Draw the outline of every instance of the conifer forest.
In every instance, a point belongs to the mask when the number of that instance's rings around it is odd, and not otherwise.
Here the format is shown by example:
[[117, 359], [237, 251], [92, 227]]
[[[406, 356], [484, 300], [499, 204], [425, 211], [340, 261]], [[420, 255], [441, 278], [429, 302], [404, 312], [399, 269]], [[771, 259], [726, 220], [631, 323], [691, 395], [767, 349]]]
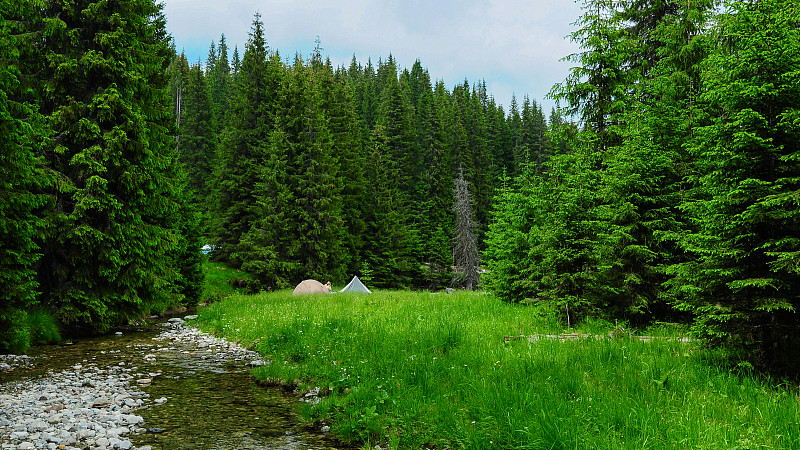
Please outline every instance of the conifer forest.
[[254, 14], [247, 44], [231, 48], [223, 35], [211, 44], [205, 61], [188, 61], [167, 33], [162, 7], [154, 0], [0, 0], [0, 350], [23, 351], [35, 339], [27, 322], [32, 310], [52, 315], [67, 335], [104, 334], [116, 325], [176, 305], [196, 305], [202, 298], [202, 245], [212, 245], [211, 257], [249, 274], [249, 291], [287, 289], [308, 278], [343, 284], [356, 274], [382, 289], [478, 288], [511, 302], [547, 309], [571, 325], [593, 316], [636, 326], [656, 322], [687, 322], [698, 339], [732, 349], [731, 356], [761, 369], [792, 375], [800, 373], [800, 99], [800, 3], [794, 0], [585, 0], [572, 38], [582, 50], [567, 57], [573, 69], [549, 94], [559, 107], [548, 111], [527, 95], [500, 106], [480, 79], [449, 84], [432, 78], [420, 59], [404, 68], [391, 56], [335, 67], [318, 46], [310, 55], [283, 53], [269, 46], [269, 15]]

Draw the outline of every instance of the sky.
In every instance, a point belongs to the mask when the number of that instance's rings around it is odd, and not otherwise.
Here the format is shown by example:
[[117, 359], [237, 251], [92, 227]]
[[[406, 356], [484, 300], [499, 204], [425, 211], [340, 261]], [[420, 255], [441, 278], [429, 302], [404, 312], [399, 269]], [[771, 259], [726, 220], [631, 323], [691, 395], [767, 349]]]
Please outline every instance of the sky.
[[205, 62], [212, 40], [217, 44], [224, 33], [231, 57], [235, 45], [243, 55], [255, 13], [260, 12], [265, 28], [265, 37], [270, 48], [291, 60], [297, 52], [306, 57], [310, 55], [319, 36], [323, 57], [329, 57], [334, 66], [348, 66], [353, 56], [364, 66], [370, 57], [374, 65], [392, 55], [400, 69], [410, 68], [418, 58], [434, 82], [441, 79], [449, 89], [467, 79], [471, 85], [485, 79], [488, 93], [507, 110], [514, 93], [520, 105], [525, 94], [543, 106], [546, 115], [554, 103], [546, 97], [552, 86], [566, 79], [571, 63], [560, 60], [580, 49], [567, 37], [575, 28], [574, 23], [581, 13], [580, 5], [569, 0], [337, 0], [162, 0], [167, 21], [167, 29], [173, 36], [178, 52], [183, 51], [190, 63]]

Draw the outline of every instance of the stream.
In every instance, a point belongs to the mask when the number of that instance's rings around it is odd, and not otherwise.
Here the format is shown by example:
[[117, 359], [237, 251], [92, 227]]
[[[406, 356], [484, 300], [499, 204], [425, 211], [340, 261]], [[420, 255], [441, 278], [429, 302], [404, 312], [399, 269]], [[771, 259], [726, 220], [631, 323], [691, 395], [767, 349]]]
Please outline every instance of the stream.
[[185, 325], [183, 319], [175, 318], [144, 328], [127, 329], [114, 335], [76, 341], [70, 345], [34, 347], [29, 353], [35, 363], [33, 367], [20, 367], [7, 373], [0, 373], [0, 448], [5, 449], [239, 449], [324, 450], [349, 448], [324, 434], [307, 430], [296, 415], [300, 404], [296, 396], [286, 394], [277, 388], [265, 388], [258, 385], [250, 374], [251, 366], [265, 364], [257, 354]]

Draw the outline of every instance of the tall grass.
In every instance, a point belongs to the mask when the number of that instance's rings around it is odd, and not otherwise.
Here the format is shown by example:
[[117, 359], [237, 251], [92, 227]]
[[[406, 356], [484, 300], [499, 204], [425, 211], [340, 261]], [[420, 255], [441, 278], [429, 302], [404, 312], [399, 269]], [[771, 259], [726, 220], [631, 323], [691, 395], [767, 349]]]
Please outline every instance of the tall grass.
[[235, 293], [240, 293], [244, 290], [242, 288], [250, 279], [248, 274], [237, 269], [232, 268], [222, 263], [207, 261], [203, 261], [203, 269], [205, 280], [202, 298], [202, 303], [209, 303], [217, 301], [227, 297]]
[[426, 445], [441, 448], [508, 449], [731, 448], [800, 448], [800, 409], [796, 390], [724, 370], [716, 355], [694, 344], [665, 339], [645, 343], [632, 339], [586, 338], [575, 341], [514, 339], [507, 342], [503, 337], [559, 332], [559, 327], [532, 308], [502, 303], [490, 295], [459, 292], [452, 294], [378, 292], [372, 295], [345, 295], [292, 296], [290, 291], [251, 296], [235, 296], [201, 310], [200, 327], [253, 346], [272, 361], [254, 372], [258, 378], [296, 380], [302, 388], [318, 386], [332, 393], [316, 405], [307, 405], [302, 412], [309, 422], [329, 424], [338, 436], [370, 444], [383, 443], [393, 448], [419, 448]]
[[50, 314], [40, 309], [34, 309], [27, 313], [28, 328], [30, 331], [31, 345], [37, 345], [50, 344], [60, 342], [61, 338], [57, 320]]

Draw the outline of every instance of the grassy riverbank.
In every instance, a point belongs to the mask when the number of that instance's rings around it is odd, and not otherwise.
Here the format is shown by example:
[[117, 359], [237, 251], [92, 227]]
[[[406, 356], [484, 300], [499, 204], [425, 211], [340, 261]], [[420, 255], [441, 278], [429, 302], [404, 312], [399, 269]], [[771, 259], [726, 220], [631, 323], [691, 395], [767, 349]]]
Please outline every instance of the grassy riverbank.
[[[537, 316], [534, 309], [503, 303], [491, 296], [474, 293], [437, 294], [381, 291], [371, 295], [340, 294], [296, 297], [287, 291], [251, 296], [234, 296], [200, 310], [200, 327], [252, 346], [273, 361], [255, 372], [260, 379], [299, 380], [301, 387], [320, 387], [332, 392], [316, 406], [306, 406], [303, 413], [309, 422], [326, 423], [337, 436], [364, 442], [389, 444], [393, 448], [420, 448], [426, 445], [438, 448], [511, 449], [771, 448], [800, 448], [800, 406], [796, 390], [773, 385], [720, 368], [714, 355], [695, 344], [663, 339], [647, 342], [626, 338], [584, 339], [575, 341], [514, 339], [506, 342], [505, 336], [562, 332], [551, 320]], [[583, 331], [592, 333], [609, 332], [597, 324]]]
[[248, 274], [239, 270], [232, 268], [225, 264], [216, 262], [206, 261], [203, 264], [203, 271], [205, 279], [204, 288], [202, 298], [202, 302], [214, 302], [236, 293], [241, 293], [242, 289], [250, 278]]

